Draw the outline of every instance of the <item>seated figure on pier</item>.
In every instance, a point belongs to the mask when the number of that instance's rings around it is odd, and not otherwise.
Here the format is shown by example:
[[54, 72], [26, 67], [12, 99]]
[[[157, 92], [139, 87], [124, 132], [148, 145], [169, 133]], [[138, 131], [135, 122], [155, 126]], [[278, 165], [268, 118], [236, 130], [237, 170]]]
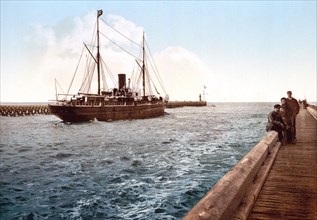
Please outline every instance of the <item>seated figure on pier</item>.
[[274, 109], [273, 111], [269, 113], [268, 118], [267, 127], [266, 125], [266, 129], [267, 133], [269, 131], [275, 130], [274, 131], [278, 132], [278, 135], [279, 141], [283, 142], [283, 132], [285, 128], [285, 125], [280, 114], [280, 107], [282, 107], [278, 104], [276, 104], [275, 106], [274, 104]]

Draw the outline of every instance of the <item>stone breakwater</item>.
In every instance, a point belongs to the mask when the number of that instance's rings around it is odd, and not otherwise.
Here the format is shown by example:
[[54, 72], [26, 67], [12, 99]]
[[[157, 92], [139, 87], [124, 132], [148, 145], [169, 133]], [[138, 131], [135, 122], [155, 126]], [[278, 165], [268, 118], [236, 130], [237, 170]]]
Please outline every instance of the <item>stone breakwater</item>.
[[171, 108], [188, 107], [198, 107], [207, 106], [207, 102], [203, 101], [169, 101], [166, 106], [167, 108]]
[[[19, 104], [13, 105], [15, 104], [12, 104], [8, 105], [0, 105], [0, 116], [16, 117], [21, 116], [37, 115], [38, 114], [50, 115], [51, 113], [47, 105], [41, 104], [43, 105], [37, 105], [31, 104], [27, 105]], [[183, 107], [187, 106], [192, 107], [207, 106], [207, 103], [203, 101], [173, 101], [168, 103], [166, 107], [169, 108], [174, 108]]]
[[47, 115], [51, 114], [50, 111], [48, 107], [48, 105], [0, 105], [0, 115], [3, 116], [15, 117], [20, 116], [24, 116], [42, 114]]

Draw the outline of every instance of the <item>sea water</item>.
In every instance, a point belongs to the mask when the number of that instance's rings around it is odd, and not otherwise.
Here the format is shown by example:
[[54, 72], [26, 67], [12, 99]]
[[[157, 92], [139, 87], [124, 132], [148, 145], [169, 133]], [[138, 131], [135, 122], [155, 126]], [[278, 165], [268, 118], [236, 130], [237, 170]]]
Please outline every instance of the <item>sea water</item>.
[[265, 136], [265, 126], [268, 114], [272, 108], [272, 103], [215, 103], [216, 107], [188, 107], [173, 109], [166, 109], [166, 114], [158, 118], [140, 120], [105, 122], [94, 121], [89, 123], [73, 124], [63, 124], [57, 117], [41, 115], [22, 117], [0, 117], [1, 132], [0, 137], [0, 219], [168, 219], [179, 219], [187, 213], [220, 178], [233, 166], [256, 144]]

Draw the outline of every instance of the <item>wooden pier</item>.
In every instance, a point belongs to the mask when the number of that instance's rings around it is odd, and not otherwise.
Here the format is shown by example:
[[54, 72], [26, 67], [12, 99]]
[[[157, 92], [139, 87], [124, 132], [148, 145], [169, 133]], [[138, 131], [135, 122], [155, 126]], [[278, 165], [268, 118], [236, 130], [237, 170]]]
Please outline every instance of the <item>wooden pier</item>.
[[204, 219], [223, 220], [232, 219], [237, 220], [248, 219], [252, 220], [257, 219], [285, 219], [308, 220], [317, 219], [317, 120], [311, 115], [315, 115], [316, 110], [309, 109], [301, 109], [296, 121], [297, 133], [297, 144], [293, 144], [281, 145], [277, 140], [277, 133], [272, 131], [244, 156], [227, 174], [223, 176], [213, 188], [196, 204], [184, 218], [184, 220], [200, 220]]
[[317, 219], [317, 120], [306, 110], [302, 108], [297, 118], [297, 145], [289, 144], [280, 147], [280, 148], [274, 163], [253, 207], [248, 219]]

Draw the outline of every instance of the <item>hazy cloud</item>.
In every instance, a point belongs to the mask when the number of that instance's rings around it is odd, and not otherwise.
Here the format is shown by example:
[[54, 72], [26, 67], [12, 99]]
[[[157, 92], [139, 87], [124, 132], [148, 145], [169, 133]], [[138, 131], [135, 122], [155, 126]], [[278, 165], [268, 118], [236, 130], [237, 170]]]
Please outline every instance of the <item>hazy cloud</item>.
[[[16, 82], [12, 82], [9, 77], [6, 83], [10, 85], [14, 83], [18, 85], [14, 90], [6, 86], [7, 93], [2, 96], [2, 100], [7, 101], [13, 100], [18, 101], [46, 101], [55, 97], [54, 77], [58, 80], [65, 92], [66, 91], [76, 68], [83, 46], [83, 42], [90, 45], [96, 22], [95, 12], [91, 12], [81, 17], [66, 18], [53, 26], [44, 26], [39, 23], [31, 25], [32, 29], [27, 36], [24, 37], [25, 44], [23, 57], [25, 65], [15, 70], [21, 72], [20, 77]], [[202, 93], [203, 86], [207, 76], [208, 67], [200, 60], [198, 56], [183, 48], [177, 47], [170, 47], [160, 52], [156, 52], [154, 58], [157, 65], [167, 91], [173, 100], [197, 100], [199, 93]], [[105, 44], [102, 49], [102, 54], [105, 61], [113, 73], [114, 77], [119, 73], [124, 73], [131, 74], [135, 63], [135, 58], [119, 49], [106, 38], [100, 37]], [[138, 26], [122, 17], [117, 15], [108, 15], [105, 20], [122, 33], [137, 43], [142, 43], [143, 28]], [[133, 55], [138, 56], [141, 48], [126, 39], [106, 25], [101, 20], [100, 25], [101, 32], [121, 46], [128, 49]], [[73, 87], [72, 93], [77, 93], [82, 79], [81, 73], [79, 69], [78, 76], [79, 76]], [[110, 80], [109, 86], [113, 85]]]
[[183, 48], [179, 47], [169, 47], [164, 50], [155, 56], [160, 73], [161, 74], [167, 91], [170, 95], [171, 100], [198, 100], [200, 94], [202, 94], [204, 85], [208, 84], [208, 74], [210, 71], [206, 64], [201, 61], [198, 56]]

